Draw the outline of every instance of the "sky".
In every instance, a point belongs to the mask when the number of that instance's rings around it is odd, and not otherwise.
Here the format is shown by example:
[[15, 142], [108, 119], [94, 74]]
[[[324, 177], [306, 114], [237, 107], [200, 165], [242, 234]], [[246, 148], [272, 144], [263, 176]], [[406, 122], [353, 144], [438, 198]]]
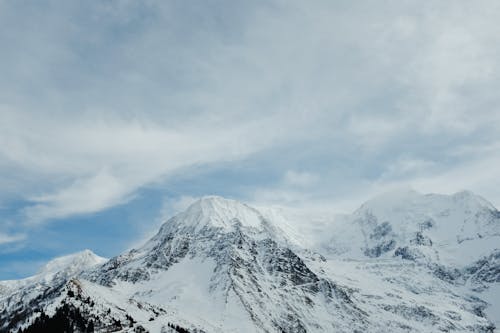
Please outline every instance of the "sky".
[[89, 248], [101, 256], [112, 257], [146, 239], [165, 220], [202, 195], [219, 195], [251, 203], [348, 213], [374, 195], [396, 188], [411, 188], [424, 193], [453, 193], [467, 188], [500, 207], [500, 7], [499, 1], [294, 1], [182, 0], [152, 1], [0, 1], [0, 280], [30, 276], [48, 259]]

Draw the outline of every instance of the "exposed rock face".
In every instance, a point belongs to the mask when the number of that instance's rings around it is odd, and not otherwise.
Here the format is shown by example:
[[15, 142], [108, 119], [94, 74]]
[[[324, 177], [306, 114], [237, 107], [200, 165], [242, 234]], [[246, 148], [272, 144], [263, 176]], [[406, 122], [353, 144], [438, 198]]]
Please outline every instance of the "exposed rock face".
[[[16, 332], [54, 324], [53, 318], [69, 317], [64, 322], [72, 331], [123, 332], [405, 332], [493, 332], [495, 319], [487, 316], [488, 303], [481, 299], [491, 286], [500, 283], [500, 249], [495, 241], [500, 235], [500, 214], [484, 200], [467, 192], [449, 196], [423, 196], [413, 192], [398, 196], [398, 200], [379, 198], [365, 204], [335, 230], [324, 230], [335, 235], [329, 243], [317, 249], [305, 249], [288, 237], [290, 231], [280, 223], [264, 216], [259, 210], [238, 202], [217, 197], [203, 198], [164, 224], [156, 235], [143, 246], [106, 261], [88, 251], [53, 261], [36, 276], [24, 280], [0, 282], [0, 332]], [[468, 250], [469, 256], [460, 257]]]

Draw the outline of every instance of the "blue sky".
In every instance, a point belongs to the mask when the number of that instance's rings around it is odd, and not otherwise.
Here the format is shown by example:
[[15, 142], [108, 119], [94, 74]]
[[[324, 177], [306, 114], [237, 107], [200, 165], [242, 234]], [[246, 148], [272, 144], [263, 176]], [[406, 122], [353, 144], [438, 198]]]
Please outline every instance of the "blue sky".
[[497, 1], [474, 2], [368, 1], [148, 1], [0, 1], [0, 254], [0, 280], [28, 276], [50, 258], [88, 248], [107, 258], [140, 243], [166, 219], [201, 195], [216, 194], [251, 202], [344, 212], [352, 210], [369, 197], [396, 187], [411, 187], [423, 192], [450, 193], [469, 188], [500, 207], [500, 25], [500, 5]]

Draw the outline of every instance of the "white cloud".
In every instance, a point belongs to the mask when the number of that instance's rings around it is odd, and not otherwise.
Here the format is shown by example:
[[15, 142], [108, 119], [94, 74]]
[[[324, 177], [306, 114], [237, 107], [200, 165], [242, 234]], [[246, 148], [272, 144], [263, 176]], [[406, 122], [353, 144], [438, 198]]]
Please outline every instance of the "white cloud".
[[192, 196], [182, 195], [177, 198], [165, 198], [162, 207], [160, 211], [160, 216], [159, 218], [161, 222], [165, 222], [169, 218], [180, 212], [186, 210], [191, 204], [195, 202], [198, 198]]
[[91, 212], [95, 212], [120, 203], [126, 201], [130, 190], [125, 184], [121, 183], [119, 179], [111, 175], [105, 170], [101, 170], [97, 174], [85, 179], [78, 179], [67, 187], [64, 187], [56, 193], [39, 196], [30, 199], [37, 204], [27, 208], [26, 213], [29, 222], [34, 223], [40, 222], [50, 218], [62, 218], [72, 215]]
[[[50, 122], [43, 119], [33, 119], [4, 111], [0, 135], [0, 154], [25, 173], [43, 176], [44, 185], [55, 183], [57, 188], [53, 191], [29, 197], [36, 205], [25, 209], [30, 220], [39, 222], [46, 219], [66, 217], [75, 214], [95, 212], [126, 201], [141, 187], [160, 180], [181, 168], [199, 164], [236, 160], [269, 146], [273, 140], [279, 140], [279, 135], [265, 128], [266, 124], [257, 122], [235, 123], [232, 127], [222, 131], [212, 124], [198, 124], [199, 120], [194, 119], [193, 123], [180, 128], [161, 127], [147, 123], [125, 122], [118, 118], [113, 122], [94, 122], [88, 118], [72, 119], [64, 118]], [[21, 132], [17, 131], [24, 126], [30, 127], [31, 131]]]
[[295, 186], [304, 187], [312, 185], [318, 181], [318, 176], [308, 172], [299, 172], [291, 170], [290, 170], [285, 173], [284, 180], [284, 182], [289, 185]]
[[393, 139], [406, 130], [410, 124], [408, 119], [405, 117], [397, 119], [399, 117], [392, 115], [383, 116], [359, 115], [354, 114], [350, 119], [347, 129], [354, 140], [364, 147], [372, 151], [380, 149], [382, 145], [389, 144], [391, 139]]
[[479, 160], [474, 160], [452, 167], [447, 170], [423, 177], [418, 177], [409, 181], [414, 188], [422, 192], [453, 193], [463, 190], [470, 190], [482, 196], [492, 203], [500, 210], [500, 196], [498, 192], [500, 181], [498, 166], [500, 163], [500, 155], [491, 155]]
[[388, 180], [398, 179], [417, 176], [423, 173], [431, 173], [436, 165], [433, 161], [416, 158], [412, 158], [408, 156], [402, 156], [388, 166], [386, 171], [383, 172], [380, 178]]
[[[352, 182], [350, 193], [335, 193], [334, 198], [349, 197], [360, 191], [406, 181], [425, 185], [442, 192], [457, 184], [450, 178], [455, 173], [470, 180], [462, 184], [482, 192], [500, 176], [489, 164], [489, 157], [470, 152], [449, 164], [447, 183], [438, 180], [449, 162], [439, 160], [466, 145], [472, 151], [486, 142], [499, 141], [500, 111], [497, 91], [500, 59], [499, 4], [491, 0], [479, 5], [465, 1], [432, 3], [410, 2], [341, 5], [335, 2], [284, 2], [236, 4], [228, 2], [221, 6], [196, 6], [153, 1], [145, 5], [131, 3], [87, 4], [77, 8], [67, 4], [42, 13], [19, 4], [1, 4], [0, 17], [1, 65], [3, 74], [0, 83], [0, 167], [2, 196], [16, 196], [33, 200], [33, 205], [24, 210], [32, 223], [98, 211], [127, 201], [141, 188], [163, 180], [188, 167], [240, 161], [285, 145], [310, 152], [322, 145], [324, 152], [315, 164], [333, 164], [331, 156], [347, 157], [351, 167], [338, 168], [344, 182]], [[279, 197], [288, 202], [324, 196], [337, 188], [323, 171], [298, 172], [300, 164], [284, 166], [284, 182], [260, 192], [261, 197]], [[380, 169], [380, 175], [355, 174], [358, 164]], [[12, 21], [31, 22], [40, 29], [13, 28]], [[318, 193], [305, 193], [315, 185]], [[391, 156], [381, 167], [383, 156]], [[430, 151], [435, 157], [423, 156]], [[271, 157], [265, 164], [275, 163]]]
[[8, 234], [0, 232], [0, 245], [18, 242], [24, 240], [26, 237], [26, 235], [22, 234]]

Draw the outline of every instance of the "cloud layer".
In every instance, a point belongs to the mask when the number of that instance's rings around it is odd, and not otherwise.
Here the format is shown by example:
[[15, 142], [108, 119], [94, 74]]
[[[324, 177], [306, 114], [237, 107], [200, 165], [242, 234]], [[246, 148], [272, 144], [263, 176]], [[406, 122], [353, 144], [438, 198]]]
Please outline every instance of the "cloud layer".
[[175, 174], [186, 173], [193, 167], [214, 168], [222, 164], [238, 168], [244, 163], [255, 163], [263, 174], [275, 175], [275, 181], [240, 192], [240, 197], [290, 202], [362, 197], [390, 186], [411, 185], [422, 191], [448, 192], [466, 188], [479, 192], [498, 204], [500, 140], [500, 81], [500, 5], [493, 0], [479, 4], [463, 1], [424, 3], [416, 1], [363, 2], [217, 1], [194, 3], [171, 1], [80, 3], [50, 1], [33, 4], [3, 1], [0, 5], [0, 72], [0, 200], [7, 202], [13, 198], [29, 201], [20, 211], [20, 220], [30, 225], [98, 211], [128, 202], [142, 188], [166, 182]]

